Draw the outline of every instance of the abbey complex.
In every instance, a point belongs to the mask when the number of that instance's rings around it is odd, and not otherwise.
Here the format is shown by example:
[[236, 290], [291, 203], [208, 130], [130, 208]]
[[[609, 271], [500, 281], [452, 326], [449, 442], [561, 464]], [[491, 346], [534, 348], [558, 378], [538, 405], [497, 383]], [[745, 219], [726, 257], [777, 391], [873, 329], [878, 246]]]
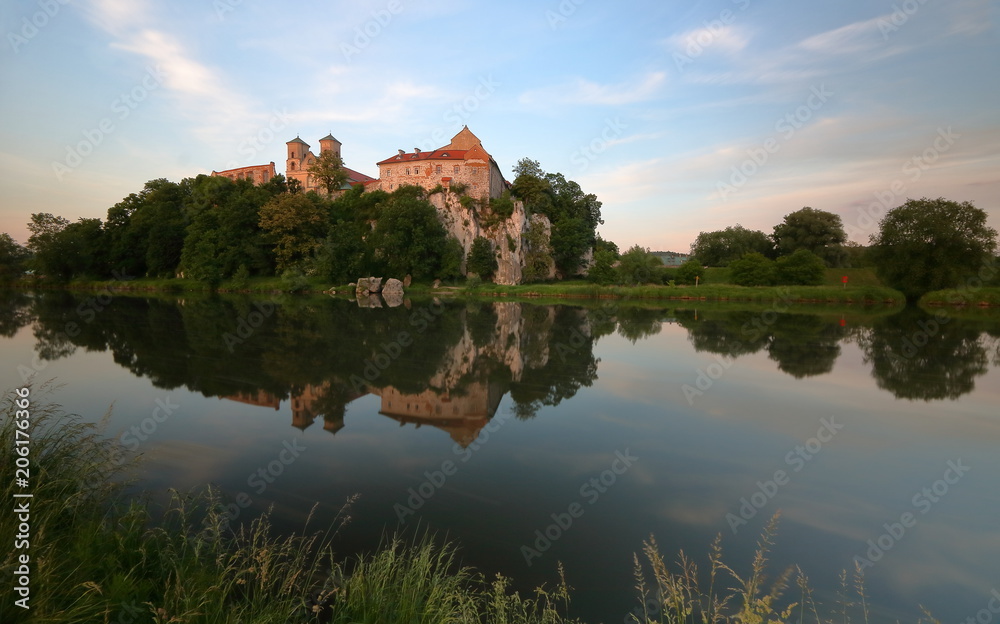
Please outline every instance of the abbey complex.
[[[379, 190], [391, 192], [403, 186], [412, 185], [422, 187], [427, 191], [442, 190], [455, 192], [429, 193], [428, 200], [435, 206], [440, 220], [450, 235], [458, 240], [467, 255], [476, 237], [484, 237], [490, 240], [497, 256], [498, 268], [493, 279], [498, 284], [516, 284], [521, 282], [528, 251], [525, 247], [524, 238], [529, 229], [535, 227], [544, 232], [543, 239], [550, 240], [551, 224], [544, 215], [527, 215], [521, 202], [514, 200], [512, 213], [502, 219], [488, 218], [475, 204], [486, 205], [489, 200], [499, 198], [511, 185], [504, 177], [497, 163], [484, 148], [479, 138], [466, 126], [452, 138], [449, 144], [431, 151], [414, 150], [410, 153], [402, 149], [377, 163], [379, 175], [377, 179], [343, 166], [348, 176], [340, 190], [344, 191], [362, 185], [366, 191]], [[308, 144], [299, 137], [288, 140], [284, 175], [287, 180], [297, 180], [303, 191], [326, 192], [319, 181], [308, 169], [324, 153], [331, 152], [341, 158], [341, 143], [330, 134], [319, 140], [319, 154], [314, 153]], [[259, 185], [265, 184], [276, 175], [275, 162], [264, 165], [255, 165], [211, 173], [235, 180], [247, 179]], [[556, 276], [555, 264], [549, 262], [548, 277]], [[460, 201], [463, 197], [472, 198], [474, 202]]]
[[[429, 190], [441, 186], [447, 190], [454, 184], [464, 184], [465, 193], [473, 197], [497, 198], [509, 186], [494, 159], [487, 153], [478, 137], [466, 127], [454, 136], [449, 144], [433, 151], [422, 151], [416, 148], [411, 154], [399, 149], [397, 154], [378, 162], [380, 178], [376, 179], [346, 167], [348, 179], [344, 186], [345, 190], [359, 184], [365, 185], [366, 190], [380, 189], [390, 192], [403, 185], [417, 185]], [[318, 157], [300, 137], [286, 142], [287, 154], [284, 176], [288, 180], [298, 180], [304, 191], [321, 191], [321, 184], [307, 171]], [[276, 175], [275, 162], [264, 165], [254, 165], [211, 173], [233, 179], [248, 179], [257, 184], [265, 184]], [[319, 140], [320, 154], [331, 152], [340, 157], [342, 144], [330, 134]]]

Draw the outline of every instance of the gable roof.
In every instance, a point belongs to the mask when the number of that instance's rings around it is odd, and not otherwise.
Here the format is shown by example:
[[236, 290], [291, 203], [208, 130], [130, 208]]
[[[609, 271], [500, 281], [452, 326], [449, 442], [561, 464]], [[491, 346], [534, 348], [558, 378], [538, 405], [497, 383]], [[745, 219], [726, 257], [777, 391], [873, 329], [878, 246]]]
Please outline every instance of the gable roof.
[[467, 153], [471, 150], [458, 150], [441, 148], [436, 150], [426, 152], [398, 154], [378, 162], [377, 165], [389, 164], [403, 162], [435, 160], [449, 160], [458, 161], [467, 159]]

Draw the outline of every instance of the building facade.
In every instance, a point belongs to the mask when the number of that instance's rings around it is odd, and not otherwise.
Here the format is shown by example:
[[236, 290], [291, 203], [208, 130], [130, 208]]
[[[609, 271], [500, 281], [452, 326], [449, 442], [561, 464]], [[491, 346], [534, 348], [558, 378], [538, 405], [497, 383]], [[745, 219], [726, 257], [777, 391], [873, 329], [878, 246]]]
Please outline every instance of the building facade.
[[238, 168], [217, 172], [213, 170], [211, 175], [214, 176], [226, 177], [234, 181], [243, 179], [247, 179], [258, 185], [263, 185], [270, 181], [275, 175], [275, 164], [273, 161], [266, 165], [255, 165]]
[[[309, 173], [308, 169], [316, 160], [318, 156], [312, 152], [309, 145], [298, 137], [286, 143], [287, 151], [285, 180], [298, 180], [303, 191], [313, 191], [324, 193], [325, 189], [317, 179]], [[349, 177], [340, 190], [347, 190], [360, 183], [365, 184], [374, 182], [375, 179], [347, 167], [343, 167]], [[341, 150], [342, 144], [329, 133], [327, 136], [319, 140], [320, 148], [320, 155], [329, 151], [341, 158]]]
[[400, 149], [396, 155], [378, 162], [379, 176], [377, 183], [368, 184], [368, 188], [378, 188], [390, 192], [404, 185], [415, 185], [431, 190], [439, 185], [447, 189], [458, 184], [465, 185], [464, 193], [473, 197], [497, 198], [509, 187], [494, 159], [485, 151], [480, 140], [467, 126], [454, 136], [449, 144], [436, 150], [426, 152], [416, 149], [409, 153]]

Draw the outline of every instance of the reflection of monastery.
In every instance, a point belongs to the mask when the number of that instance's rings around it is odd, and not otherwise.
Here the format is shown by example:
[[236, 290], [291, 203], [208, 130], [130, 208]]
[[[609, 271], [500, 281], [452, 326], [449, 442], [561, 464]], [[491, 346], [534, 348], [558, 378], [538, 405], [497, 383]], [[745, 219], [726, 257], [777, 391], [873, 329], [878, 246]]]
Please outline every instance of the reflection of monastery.
[[[476, 439], [482, 429], [494, 417], [508, 385], [490, 379], [480, 364], [487, 361], [506, 369], [511, 381], [520, 381], [526, 371], [543, 367], [549, 362], [549, 336], [555, 317], [555, 308], [550, 308], [542, 315], [534, 314], [529, 320], [523, 316], [520, 303], [496, 302], [491, 305], [496, 315], [493, 340], [477, 346], [467, 325], [461, 338], [447, 350], [435, 371], [427, 380], [428, 389], [417, 393], [406, 393], [391, 385], [380, 387], [358, 385], [356, 391], [344, 380], [308, 385], [291, 396], [292, 425], [305, 430], [322, 414], [325, 430], [335, 433], [344, 427], [345, 406], [365, 395], [375, 395], [381, 398], [379, 413], [397, 421], [402, 425], [431, 426], [446, 432], [457, 443], [466, 446]], [[270, 393], [259, 391], [223, 397], [238, 402], [279, 409], [281, 400]]]
[[[464, 387], [460, 395], [445, 392], [439, 393], [429, 389], [419, 394], [404, 394], [394, 387], [370, 388], [368, 394], [381, 396], [380, 414], [398, 421], [402, 425], [413, 424], [418, 428], [425, 425], [432, 426], [445, 431], [457, 443], [465, 447], [478, 437], [481, 430], [492, 418], [504, 394], [497, 385], [486, 382], [470, 384]], [[321, 412], [316, 405], [329, 388], [329, 383], [317, 386], [308, 385], [299, 393], [291, 396], [292, 425], [303, 430], [312, 425]], [[279, 409], [281, 400], [273, 394], [259, 391], [255, 393], [242, 393], [224, 398], [242, 403]], [[342, 411], [337, 417], [324, 416], [324, 429], [335, 433], [344, 427]], [[348, 403], [367, 394], [357, 394], [348, 398]]]

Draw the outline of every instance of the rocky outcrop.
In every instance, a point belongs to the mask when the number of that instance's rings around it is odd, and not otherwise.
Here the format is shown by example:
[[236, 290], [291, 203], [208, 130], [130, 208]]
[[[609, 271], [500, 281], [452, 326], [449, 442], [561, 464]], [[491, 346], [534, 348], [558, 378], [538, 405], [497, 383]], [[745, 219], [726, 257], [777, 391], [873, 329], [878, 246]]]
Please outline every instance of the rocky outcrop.
[[382, 296], [386, 303], [390, 307], [397, 307], [403, 303], [403, 297], [404, 293], [403, 284], [400, 280], [393, 278], [389, 278], [386, 282], [381, 291]]
[[369, 277], [367, 278], [359, 278], [356, 287], [356, 294], [358, 298], [365, 297], [371, 294], [377, 294], [381, 292], [382, 288], [382, 277]]
[[[461, 243], [464, 253], [461, 269], [466, 272], [465, 260], [475, 239], [481, 236], [491, 241], [498, 258], [498, 268], [493, 278], [494, 283], [507, 285], [520, 284], [523, 279], [523, 271], [528, 253], [525, 242], [525, 237], [531, 223], [536, 223], [546, 231], [545, 240], [549, 239], [550, 228], [548, 219], [541, 215], [527, 216], [523, 203], [514, 200], [512, 214], [505, 218], [493, 213], [488, 203], [482, 200], [466, 201], [464, 206], [457, 194], [447, 192], [431, 194], [428, 199], [436, 208], [439, 218], [450, 236], [454, 237]], [[549, 277], [555, 276], [553, 265]]]

